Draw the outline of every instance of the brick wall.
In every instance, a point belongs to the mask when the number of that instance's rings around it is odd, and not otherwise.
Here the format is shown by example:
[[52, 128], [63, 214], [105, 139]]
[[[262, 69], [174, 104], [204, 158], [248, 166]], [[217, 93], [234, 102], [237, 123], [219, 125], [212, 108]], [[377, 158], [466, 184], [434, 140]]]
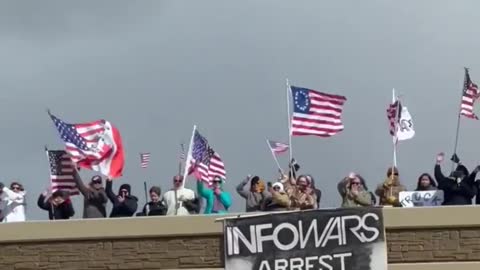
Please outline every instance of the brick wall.
[[64, 270], [75, 269], [158, 269], [189, 268], [202, 267], [200, 268], [217, 267], [221, 265], [220, 236], [210, 237], [178, 238], [143, 239], [139, 240], [84, 241], [48, 243], [0, 244], [0, 270], [35, 269], [60, 269]]
[[456, 261], [480, 261], [480, 228], [463, 228], [461, 229], [429, 230], [391, 230], [387, 231], [388, 259], [390, 263], [413, 262], [433, 262]]
[[[37, 269], [86, 269], [90, 270], [109, 269], [157, 269], [192, 268], [216, 268], [222, 266], [221, 256], [222, 250], [220, 236], [201, 236], [197, 237], [161, 238], [155, 238], [128, 240], [82, 241], [38, 243], [6, 244], [0, 244], [0, 270]], [[463, 229], [427, 230], [387, 230], [388, 255], [389, 263], [417, 262], [462, 261], [480, 261], [480, 228], [467, 228]]]

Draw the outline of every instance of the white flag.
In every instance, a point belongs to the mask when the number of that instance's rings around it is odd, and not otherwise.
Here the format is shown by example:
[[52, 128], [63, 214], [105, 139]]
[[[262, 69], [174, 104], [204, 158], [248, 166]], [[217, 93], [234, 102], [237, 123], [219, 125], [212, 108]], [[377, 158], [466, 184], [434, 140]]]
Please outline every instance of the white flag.
[[407, 108], [408, 107], [402, 106], [401, 110], [400, 119], [398, 120], [397, 127], [396, 137], [398, 141], [407, 140], [413, 138], [415, 134], [415, 132], [412, 118]]

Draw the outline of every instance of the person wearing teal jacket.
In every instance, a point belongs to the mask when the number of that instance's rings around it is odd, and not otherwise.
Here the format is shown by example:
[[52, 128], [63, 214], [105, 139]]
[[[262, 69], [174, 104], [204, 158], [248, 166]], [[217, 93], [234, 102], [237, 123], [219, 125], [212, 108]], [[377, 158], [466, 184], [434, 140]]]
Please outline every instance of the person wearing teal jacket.
[[204, 214], [218, 214], [227, 213], [232, 203], [232, 199], [230, 194], [222, 190], [224, 180], [218, 177], [217, 176], [214, 180], [211, 188], [205, 186], [204, 182], [200, 180], [197, 181], [197, 190], [198, 194], [206, 200], [206, 205], [205, 209]]

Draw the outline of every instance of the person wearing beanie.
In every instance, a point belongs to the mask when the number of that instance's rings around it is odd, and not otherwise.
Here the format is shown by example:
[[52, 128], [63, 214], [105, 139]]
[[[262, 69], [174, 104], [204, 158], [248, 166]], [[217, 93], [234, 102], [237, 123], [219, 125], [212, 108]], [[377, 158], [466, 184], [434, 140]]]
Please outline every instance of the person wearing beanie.
[[145, 204], [142, 211], [142, 216], [161, 216], [166, 215], [167, 211], [167, 208], [164, 203], [161, 197], [161, 188], [157, 186], [154, 186], [150, 188], [149, 193], [151, 201]]
[[[251, 177], [249, 174], [236, 188], [237, 193], [246, 200], [246, 212], [260, 211], [262, 206], [264, 202], [270, 195], [263, 185], [263, 191], [262, 188], [262, 182], [258, 176]], [[249, 182], [250, 184], [248, 189], [245, 188]]]
[[438, 189], [443, 190], [444, 192], [444, 200], [443, 205], [471, 205], [473, 197], [477, 194], [477, 188], [474, 183], [476, 175], [480, 168], [478, 166], [470, 175], [468, 170], [465, 166], [461, 164], [457, 156], [456, 160], [458, 165], [455, 170], [451, 173], [450, 177], [445, 177], [441, 169], [441, 164], [444, 159], [444, 155], [445, 154], [441, 153], [437, 155], [435, 168], [434, 171], [435, 178], [438, 184]]
[[80, 176], [77, 171], [74, 178], [78, 188], [84, 197], [84, 203], [83, 218], [106, 218], [106, 205], [108, 201], [108, 198], [104, 188], [102, 185], [102, 176], [98, 175], [93, 176], [87, 186], [83, 182]]
[[109, 199], [113, 205], [110, 215], [111, 218], [122, 217], [130, 217], [134, 215], [137, 209], [138, 205], [138, 200], [136, 196], [131, 195], [131, 186], [128, 184], [122, 184], [119, 189], [118, 195], [114, 195], [112, 188], [112, 179], [107, 178], [106, 187], [106, 193]]
[[342, 207], [353, 207], [372, 206], [373, 204], [372, 195], [366, 188], [365, 180], [359, 175], [352, 172], [346, 177], [340, 181], [337, 187], [339, 192], [342, 197]]
[[402, 185], [399, 178], [399, 173], [397, 167], [389, 167], [387, 171], [387, 177], [382, 184], [378, 185], [375, 191], [376, 195], [378, 195], [380, 199], [380, 205], [385, 206], [389, 206], [400, 207], [402, 206], [399, 200], [399, 193], [406, 190], [405, 186]]

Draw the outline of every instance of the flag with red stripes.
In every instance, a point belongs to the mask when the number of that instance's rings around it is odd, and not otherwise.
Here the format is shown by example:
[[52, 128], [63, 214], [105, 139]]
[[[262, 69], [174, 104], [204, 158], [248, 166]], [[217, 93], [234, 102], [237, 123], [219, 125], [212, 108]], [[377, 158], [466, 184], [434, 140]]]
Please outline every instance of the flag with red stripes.
[[387, 118], [389, 122], [389, 132], [391, 136], [396, 136], [396, 133], [400, 117], [401, 111], [402, 110], [400, 102], [397, 100], [393, 103], [391, 103], [387, 109]]
[[61, 138], [66, 143], [66, 151], [71, 157], [72, 161], [81, 167], [99, 172], [111, 178], [116, 178], [122, 176], [122, 172], [124, 167], [124, 155], [122, 142], [120, 132], [109, 121], [101, 120], [88, 123], [72, 124], [66, 123], [55, 116], [48, 112], [58, 131]]
[[140, 164], [141, 168], [147, 168], [150, 161], [150, 153], [140, 153]]
[[210, 146], [206, 138], [201, 135], [196, 129], [195, 131], [193, 140], [193, 144], [191, 147], [191, 152], [187, 158], [188, 167], [187, 170], [189, 174], [193, 174], [200, 180], [210, 183], [216, 178], [226, 179], [226, 174], [225, 165], [221, 158], [219, 154], [213, 150]]
[[323, 137], [329, 137], [337, 134], [343, 130], [344, 126], [341, 118], [344, 104], [347, 99], [343, 96], [324, 93], [309, 89], [291, 86], [291, 90], [293, 98], [293, 114], [290, 131], [293, 136], [313, 135]]
[[465, 69], [465, 76], [464, 83], [463, 92], [460, 109], [460, 114], [468, 118], [477, 120], [479, 119], [475, 113], [474, 112], [474, 107], [475, 103], [479, 96], [480, 95], [479, 90], [477, 85], [471, 81], [468, 69]]
[[289, 147], [289, 145], [283, 143], [270, 140], [267, 140], [271, 151], [276, 154], [278, 154], [283, 153], [288, 151]]
[[74, 179], [75, 175], [75, 165], [72, 161], [69, 154], [63, 150], [47, 150], [47, 156], [49, 160], [50, 170], [51, 188], [52, 192], [59, 190], [67, 191], [72, 195], [78, 195], [79, 193], [76, 183]]

